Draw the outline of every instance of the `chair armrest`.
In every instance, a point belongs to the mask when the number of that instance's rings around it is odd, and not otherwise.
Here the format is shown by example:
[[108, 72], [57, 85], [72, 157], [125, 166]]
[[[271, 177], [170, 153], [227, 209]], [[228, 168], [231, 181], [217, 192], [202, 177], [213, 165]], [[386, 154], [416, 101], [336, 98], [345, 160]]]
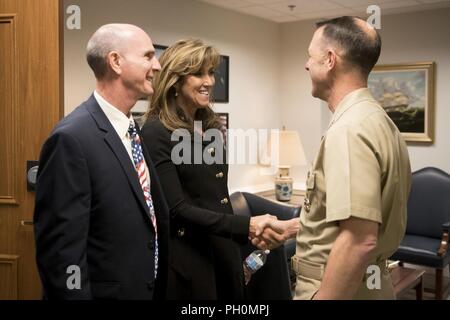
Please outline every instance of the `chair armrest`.
[[257, 215], [269, 213], [275, 216], [281, 220], [287, 220], [298, 217], [300, 214], [300, 207], [296, 207], [291, 205], [285, 204], [271, 200], [265, 198], [254, 194], [243, 192], [243, 194], [246, 199], [248, 204], [251, 209], [252, 215]]
[[450, 222], [447, 222], [442, 225], [443, 231], [441, 242], [438, 252], [439, 257], [440, 256], [444, 256], [448, 249], [449, 232], [450, 226]]

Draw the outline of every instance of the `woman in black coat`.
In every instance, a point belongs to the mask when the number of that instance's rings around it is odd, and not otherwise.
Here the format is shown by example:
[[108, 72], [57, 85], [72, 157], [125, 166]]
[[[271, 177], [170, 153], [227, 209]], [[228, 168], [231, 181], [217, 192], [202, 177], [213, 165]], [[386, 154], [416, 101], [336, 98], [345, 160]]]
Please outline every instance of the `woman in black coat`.
[[[227, 186], [228, 168], [225, 159], [224, 139], [220, 129], [220, 123], [211, 108], [211, 96], [215, 80], [214, 71], [219, 63], [220, 56], [216, 49], [203, 43], [199, 40], [182, 40], [167, 48], [160, 57], [161, 71], [155, 75], [153, 83], [155, 91], [151, 102], [147, 120], [142, 130], [143, 141], [147, 146], [158, 173], [170, 210], [170, 262], [168, 292], [168, 299], [243, 299], [243, 268], [239, 245], [247, 242], [249, 236], [253, 237], [261, 232], [273, 217], [266, 215], [250, 218], [233, 214]], [[205, 133], [208, 129], [214, 137], [207, 141]]]

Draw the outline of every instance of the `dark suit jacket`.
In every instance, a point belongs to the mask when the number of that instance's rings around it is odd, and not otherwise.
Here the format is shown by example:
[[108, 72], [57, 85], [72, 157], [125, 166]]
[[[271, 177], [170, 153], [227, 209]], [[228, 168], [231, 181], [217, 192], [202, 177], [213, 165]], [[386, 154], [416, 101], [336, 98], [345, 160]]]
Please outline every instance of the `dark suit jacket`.
[[[154, 230], [140, 184], [133, 164], [121, 140], [95, 99], [93, 95], [57, 125], [44, 145], [41, 153], [37, 184], [34, 218], [37, 262], [46, 297], [60, 299], [91, 299], [95, 298], [120, 299], [148, 299], [164, 297], [167, 282], [168, 244], [168, 210], [153, 163], [145, 149], [144, 154], [151, 178], [151, 191], [156, 213], [159, 245], [159, 272], [156, 282], [154, 278]], [[76, 284], [73, 273], [67, 273], [67, 268], [72, 265], [79, 266], [81, 273], [81, 288], [69, 290], [66, 282]]]
[[[171, 158], [172, 148], [179, 142], [171, 140], [171, 132], [165, 128], [159, 120], [147, 121], [142, 130], [145, 143], [150, 147], [150, 153], [155, 165], [170, 208], [171, 223], [170, 232], [170, 245], [171, 251], [169, 272], [168, 299], [243, 299], [243, 277], [242, 260], [238, 243], [247, 243], [250, 217], [235, 216], [228, 198], [227, 178], [228, 168], [227, 164], [174, 164]], [[199, 143], [189, 140], [188, 144], [192, 149], [191, 160], [193, 160], [195, 146], [204, 152], [210, 142]]]

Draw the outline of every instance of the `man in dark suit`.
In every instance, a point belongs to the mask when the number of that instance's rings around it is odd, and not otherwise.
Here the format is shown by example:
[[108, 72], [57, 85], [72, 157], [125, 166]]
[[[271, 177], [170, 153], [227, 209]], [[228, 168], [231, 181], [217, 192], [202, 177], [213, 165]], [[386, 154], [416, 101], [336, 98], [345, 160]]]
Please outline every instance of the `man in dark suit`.
[[95, 93], [57, 125], [44, 145], [41, 154], [37, 185], [34, 221], [36, 241], [37, 261], [46, 299], [149, 299], [164, 298], [167, 278], [168, 236], [168, 210], [153, 163], [141, 141], [130, 111], [139, 98], [151, 96], [153, 92], [152, 80], [154, 71], [161, 69], [151, 40], [143, 30], [133, 25], [119, 24], [111, 24], [100, 27], [93, 35], [87, 44], [87, 60], [97, 79]]

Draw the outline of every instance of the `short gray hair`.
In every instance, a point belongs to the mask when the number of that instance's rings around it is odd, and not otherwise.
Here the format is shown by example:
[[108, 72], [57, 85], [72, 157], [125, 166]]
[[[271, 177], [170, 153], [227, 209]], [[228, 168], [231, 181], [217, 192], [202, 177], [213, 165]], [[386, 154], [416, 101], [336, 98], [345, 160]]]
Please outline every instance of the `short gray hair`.
[[106, 57], [110, 52], [115, 50], [120, 51], [123, 46], [123, 41], [129, 32], [126, 27], [130, 27], [132, 25], [120, 24], [108, 24], [100, 27], [92, 36], [88, 42], [87, 47], [87, 61], [94, 73], [97, 79], [101, 79], [105, 76], [107, 69], [107, 64]]
[[367, 77], [377, 62], [381, 51], [381, 38], [376, 29], [371, 28], [371, 33], [362, 28], [358, 21], [364, 23], [368, 26], [367, 22], [359, 18], [350, 16], [344, 16], [316, 23], [317, 28], [324, 26], [323, 35], [327, 40], [333, 41], [345, 51], [343, 55], [344, 59], [351, 65], [359, 69], [365, 77]]

